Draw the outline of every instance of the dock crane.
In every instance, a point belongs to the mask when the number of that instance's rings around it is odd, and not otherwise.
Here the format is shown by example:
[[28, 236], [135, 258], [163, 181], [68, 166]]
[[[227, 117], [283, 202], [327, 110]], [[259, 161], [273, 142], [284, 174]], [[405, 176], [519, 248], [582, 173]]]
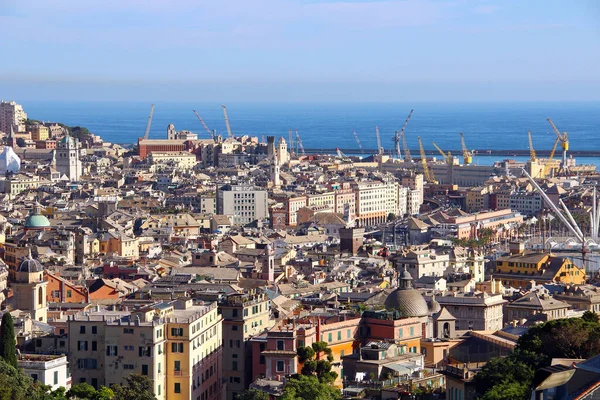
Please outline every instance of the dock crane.
[[197, 112], [196, 110], [193, 110], [194, 113], [205, 129], [211, 137], [212, 138], [214, 138], [214, 133], [209, 129], [207, 125], [201, 117]]
[[452, 157], [450, 152], [446, 153], [442, 152], [444, 151], [433, 142], [432, 143], [433, 145], [444, 158], [447, 163], [452, 163]]
[[364, 153], [364, 151], [358, 136], [355, 130], [354, 129], [353, 134], [355, 139], [361, 151], [361, 153]]
[[433, 171], [430, 171], [428, 165], [426, 155], [422, 143], [420, 136], [419, 135], [418, 140], [419, 146], [422, 166], [426, 181], [431, 184], [433, 184], [437, 183], [434, 176]]
[[410, 151], [410, 150], [407, 144], [406, 136], [404, 132], [401, 132], [401, 135], [402, 145], [404, 149], [404, 161], [412, 163], [413, 161]]
[[375, 127], [377, 143], [378, 154], [380, 155], [384, 154], [384, 149], [381, 143], [381, 138], [379, 128], [378, 126]]
[[567, 132], [561, 133], [550, 118], [547, 119], [556, 135], [557, 139], [560, 141], [563, 152], [561, 169], [565, 174], [567, 171], [567, 152], [569, 149], [569, 140]]
[[530, 159], [532, 162], [537, 160], [536, 152], [535, 151], [533, 145], [531, 133], [532, 132], [528, 131], [529, 146], [530, 154]]
[[297, 130], [295, 131], [296, 137], [296, 141], [299, 149], [302, 155], [305, 155], [305, 150], [301, 139], [299, 134]]
[[400, 136], [398, 131], [396, 129], [395, 133], [394, 140], [396, 152], [397, 157], [399, 158], [401, 157], [400, 140]]
[[560, 141], [560, 139], [556, 137], [553, 147], [549, 156], [544, 165], [543, 174], [543, 178], [547, 177], [548, 173], [549, 174], [553, 158], [554, 158], [555, 152]]
[[143, 137], [144, 140], [147, 140], [149, 136], [150, 130], [154, 112], [155, 104], [152, 104], [146, 127], [144, 136]]
[[224, 105], [222, 105], [224, 116], [224, 117], [229, 138], [233, 138], [233, 135], [231, 130], [228, 116], [226, 106]]
[[470, 152], [467, 148], [465, 141], [464, 136], [462, 132], [460, 132], [461, 141], [461, 145], [463, 156], [463, 163], [466, 165], [472, 164], [472, 158], [473, 160], [472, 152]]
[[288, 141], [289, 139], [288, 146], [288, 152], [289, 152], [291, 157], [295, 157], [296, 156], [296, 152], [294, 148], [293, 135], [293, 133], [294, 131], [290, 129], [289, 131], [288, 129]]

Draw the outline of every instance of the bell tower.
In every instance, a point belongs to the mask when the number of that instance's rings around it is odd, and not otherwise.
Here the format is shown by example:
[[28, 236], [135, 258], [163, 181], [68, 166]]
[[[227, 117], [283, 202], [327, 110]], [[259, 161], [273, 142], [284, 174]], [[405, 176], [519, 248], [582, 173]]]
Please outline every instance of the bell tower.
[[30, 252], [28, 256], [23, 260], [17, 269], [16, 274], [16, 281], [12, 285], [14, 289], [14, 308], [30, 313], [33, 320], [43, 322], [47, 322], [47, 309], [46, 290], [48, 282], [44, 281], [43, 274], [43, 268], [39, 262], [33, 259]]

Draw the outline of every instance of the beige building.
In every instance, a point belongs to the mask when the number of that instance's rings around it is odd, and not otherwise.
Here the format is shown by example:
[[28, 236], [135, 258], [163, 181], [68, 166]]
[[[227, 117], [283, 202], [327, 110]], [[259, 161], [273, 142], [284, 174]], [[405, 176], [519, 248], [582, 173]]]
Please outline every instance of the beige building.
[[15, 280], [12, 284], [14, 291], [14, 301], [13, 305], [15, 309], [27, 312], [31, 315], [32, 320], [43, 322], [47, 322], [47, 311], [48, 313], [46, 294], [46, 288], [49, 283], [43, 279], [43, 268], [39, 262], [31, 257], [31, 252], [28, 256], [22, 261], [16, 271]]
[[17, 174], [5, 179], [0, 181], [0, 186], [4, 186], [4, 193], [13, 196], [17, 195], [25, 191], [32, 189], [38, 189], [40, 185], [40, 180], [39, 176], [35, 176], [26, 174]]
[[27, 115], [23, 109], [21, 105], [13, 101], [7, 102], [2, 101], [0, 104], [0, 131], [9, 134], [11, 130], [11, 125], [15, 132], [22, 132], [26, 130], [25, 123], [27, 119]]
[[170, 165], [179, 170], [191, 170], [196, 166], [197, 162], [196, 155], [192, 153], [184, 151], [179, 152], [153, 152], [149, 154], [148, 158], [150, 162], [158, 167]]
[[398, 182], [372, 182], [358, 182], [354, 184], [354, 188], [356, 199], [356, 216], [363, 224], [370, 225], [385, 222], [387, 217], [390, 213], [394, 214], [398, 214]]
[[478, 295], [470, 294], [466, 295], [462, 294], [455, 294], [444, 296], [436, 297], [436, 301], [443, 307], [445, 307], [456, 319], [456, 330], [472, 330], [497, 331], [503, 329], [503, 306], [508, 302], [499, 294], [491, 295], [487, 293], [477, 294]]
[[195, 303], [189, 298], [153, 304], [133, 312], [125, 311], [98, 311], [85, 316], [74, 316], [69, 319], [69, 358], [73, 371], [73, 384], [85, 382], [95, 387], [121, 383], [126, 376], [134, 373], [147, 376], [153, 381], [155, 394], [158, 399], [207, 399], [220, 398], [222, 389], [221, 374], [221, 340], [222, 318], [218, 315], [216, 303]]

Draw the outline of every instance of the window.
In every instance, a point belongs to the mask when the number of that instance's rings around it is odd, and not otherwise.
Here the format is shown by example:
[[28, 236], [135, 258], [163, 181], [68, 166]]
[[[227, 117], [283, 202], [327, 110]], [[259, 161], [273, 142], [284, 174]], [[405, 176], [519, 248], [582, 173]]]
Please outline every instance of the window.
[[341, 340], [342, 338], [342, 334], [341, 330], [336, 333], [338, 333], [337, 337], [338, 335], [338, 340]]
[[86, 326], [82, 325], [81, 327], [80, 325], [80, 334], [85, 334], [86, 332]]
[[71, 298], [72, 296], [72, 292], [71, 290], [67, 290], [67, 294], [66, 292], [67, 298]]
[[171, 334], [173, 336], [183, 336], [183, 328], [172, 328], [171, 331], [172, 331]]
[[238, 326], [237, 325], [233, 325], [232, 327], [232, 331], [238, 331]]
[[38, 374], [31, 374], [32, 379], [35, 381], [39, 380], [38, 379]]
[[[109, 345], [106, 349], [106, 355], [109, 356], [118, 356], [118, 346], [114, 345], [114, 346]], [[132, 345], [131, 347], [133, 347]]]
[[97, 334], [97, 326], [92, 326], [91, 331], [92, 329], [92, 334]]
[[159, 383], [158, 388], [157, 394], [160, 396], [161, 394], [161, 386]]
[[399, 331], [399, 338], [402, 338], [403, 336], [403, 328], [400, 328]]
[[284, 372], [284, 361], [282, 360], [277, 360], [276, 363], [276, 372]]
[[132, 345], [125, 345], [124, 348], [125, 351], [132, 351], [134, 350], [134, 346]]
[[284, 341], [282, 340], [278, 340], [277, 343], [277, 350], [284, 350]]
[[58, 385], [59, 381], [59, 375], [58, 371], [55, 371], [54, 374], [54, 385]]
[[347, 338], [350, 338], [351, 336], [351, 331], [349, 328], [347, 331]]
[[328, 342], [331, 343], [332, 341], [332, 333], [329, 333], [328, 336]]
[[262, 365], [266, 364], [265, 363], [265, 357], [264, 355], [260, 355], [259, 362]]
[[182, 343], [172, 343], [172, 353], [183, 353], [184, 351], [184, 344]]
[[151, 348], [149, 347], [139, 347], [138, 355], [141, 357], [145, 356], [146, 357], [150, 357], [151, 355]]
[[238, 364], [237, 360], [233, 360], [232, 363], [232, 369], [233, 371], [237, 371], [238, 369]]
[[97, 341], [92, 341], [92, 351], [97, 351]]
[[132, 328], [124, 328], [123, 330], [124, 334], [132, 334], [134, 333], [134, 329]]
[[81, 351], [87, 351], [88, 349], [88, 342], [86, 341], [78, 341], [78, 350]]
[[238, 315], [238, 311], [237, 309], [233, 309], [232, 312], [232, 317], [237, 317]]
[[132, 364], [124, 364], [123, 366], [124, 370], [134, 370], [135, 368], [136, 367]]
[[410, 333], [410, 336], [414, 336], [414, 327], [410, 327], [409, 329]]
[[142, 365], [142, 375], [143, 375], [147, 376], [148, 374], [148, 365], [144, 365], [146, 364]]
[[174, 361], [174, 371], [181, 371], [180, 361]]

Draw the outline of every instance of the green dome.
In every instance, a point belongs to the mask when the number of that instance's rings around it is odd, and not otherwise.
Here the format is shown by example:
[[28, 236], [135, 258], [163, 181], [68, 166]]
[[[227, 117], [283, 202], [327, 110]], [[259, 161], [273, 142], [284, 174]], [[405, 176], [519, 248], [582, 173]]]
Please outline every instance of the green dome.
[[25, 222], [25, 228], [33, 228], [31, 229], [40, 228], [45, 228], [50, 227], [50, 223], [48, 219], [43, 215], [34, 214], [29, 216], [28, 216]]

